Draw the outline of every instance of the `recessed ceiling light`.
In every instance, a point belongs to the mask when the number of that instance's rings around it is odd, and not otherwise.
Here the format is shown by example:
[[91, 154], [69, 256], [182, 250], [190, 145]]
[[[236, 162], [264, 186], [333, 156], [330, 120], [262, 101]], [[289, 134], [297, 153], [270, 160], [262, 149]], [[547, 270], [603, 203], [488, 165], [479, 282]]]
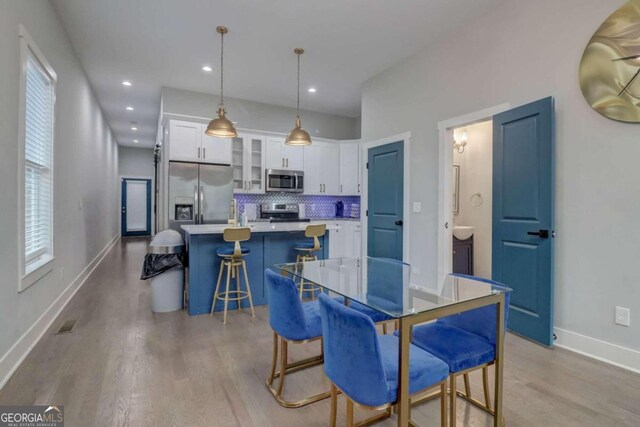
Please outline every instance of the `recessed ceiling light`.
[[308, 92], [313, 93], [317, 92], [316, 91], [316, 89], [312, 87], [308, 89]]
[[133, 141], [134, 143], [138, 143], [140, 141], [138, 139], [134, 139]]
[[129, 81], [126, 80], [121, 83], [125, 86], [132, 86], [132, 83]]
[[136, 127], [131, 127], [131, 130], [136, 131], [139, 129]]
[[132, 106], [128, 106], [127, 105], [126, 110], [131, 111], [135, 110], [134, 109]]
[[202, 70], [206, 72], [210, 72], [212, 71], [212, 67], [208, 66], [204, 66], [203, 65]]

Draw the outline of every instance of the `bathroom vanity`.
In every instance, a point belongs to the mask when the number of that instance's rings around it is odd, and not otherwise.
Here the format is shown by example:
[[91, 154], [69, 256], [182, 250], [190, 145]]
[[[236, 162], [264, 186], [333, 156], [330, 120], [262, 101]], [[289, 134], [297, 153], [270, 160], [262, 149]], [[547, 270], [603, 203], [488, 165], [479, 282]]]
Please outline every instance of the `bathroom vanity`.
[[453, 273], [472, 275], [474, 274], [473, 263], [473, 234], [471, 236], [463, 240], [453, 237]]

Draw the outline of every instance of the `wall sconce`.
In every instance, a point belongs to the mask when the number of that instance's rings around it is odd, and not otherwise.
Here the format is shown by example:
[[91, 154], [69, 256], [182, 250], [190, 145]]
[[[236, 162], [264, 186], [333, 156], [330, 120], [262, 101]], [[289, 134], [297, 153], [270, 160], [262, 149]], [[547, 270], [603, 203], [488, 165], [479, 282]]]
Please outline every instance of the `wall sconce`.
[[454, 149], [457, 149], [458, 153], [462, 154], [463, 153], [468, 141], [468, 134], [466, 130], [465, 130], [458, 132], [454, 131], [454, 136], [453, 134], [454, 142]]

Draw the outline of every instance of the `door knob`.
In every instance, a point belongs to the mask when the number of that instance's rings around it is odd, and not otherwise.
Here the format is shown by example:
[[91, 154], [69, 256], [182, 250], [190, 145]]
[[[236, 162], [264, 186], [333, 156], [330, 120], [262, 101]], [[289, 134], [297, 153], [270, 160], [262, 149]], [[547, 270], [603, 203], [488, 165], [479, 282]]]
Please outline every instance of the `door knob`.
[[549, 230], [544, 230], [542, 229], [536, 232], [527, 232], [527, 235], [537, 236], [543, 239], [545, 239], [549, 238]]
[[403, 221], [401, 220], [396, 220], [395, 223], [395, 225], [400, 226], [404, 225], [403, 224]]

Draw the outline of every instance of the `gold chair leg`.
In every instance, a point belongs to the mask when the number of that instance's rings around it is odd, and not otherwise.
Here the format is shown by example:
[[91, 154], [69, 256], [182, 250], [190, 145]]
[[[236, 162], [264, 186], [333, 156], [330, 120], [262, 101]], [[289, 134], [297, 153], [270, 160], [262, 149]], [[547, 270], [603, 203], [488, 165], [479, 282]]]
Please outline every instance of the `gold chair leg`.
[[471, 397], [471, 390], [470, 385], [469, 374], [467, 373], [466, 372], [463, 376], [465, 391], [465, 393], [467, 397]]
[[450, 401], [449, 405], [450, 415], [450, 427], [456, 427], [456, 403], [457, 393], [456, 376], [452, 373], [449, 378], [450, 380], [450, 386], [449, 395]]
[[330, 427], [336, 427], [337, 417], [337, 403], [338, 391], [336, 386], [332, 383], [331, 388], [331, 402], [330, 423]]
[[488, 368], [486, 365], [482, 370], [483, 381], [484, 395], [486, 408], [491, 411], [492, 410], [490, 393], [489, 386], [489, 375]]
[[382, 328], [384, 336], [385, 335], [387, 334], [387, 323], [383, 323]]
[[226, 285], [224, 303], [223, 324], [227, 324], [226, 323], [227, 316], [228, 302], [230, 287], [230, 282], [232, 266], [230, 265], [226, 265], [227, 269]]
[[[236, 291], [235, 293], [236, 297], [240, 299], [241, 293], [240, 294], [241, 288], [240, 266], [236, 265], [234, 268], [235, 268], [235, 278], [236, 276], [235, 285]], [[237, 309], [240, 313], [242, 310], [242, 306], [241, 302], [243, 302], [239, 299], [237, 301]]]
[[267, 381], [268, 386], [271, 387], [273, 384], [274, 379], [276, 370], [278, 354], [278, 340], [279, 338], [276, 332], [274, 330], [273, 335], [273, 349], [272, 366], [271, 370], [270, 375]]
[[440, 389], [441, 397], [441, 427], [447, 427], [447, 387], [446, 380], [441, 383]]
[[221, 282], [223, 272], [224, 268], [224, 260], [222, 260], [220, 264], [220, 269], [216, 286], [214, 293], [214, 296], [212, 304], [211, 315], [212, 316], [214, 315], [214, 311], [216, 303], [218, 298], [218, 294]]
[[280, 339], [281, 356], [280, 379], [277, 391], [277, 398], [281, 398], [284, 385], [284, 381], [286, 373], [286, 369], [288, 356], [288, 345], [287, 341], [283, 338]]
[[346, 398], [346, 423], [347, 427], [354, 427], [354, 406], [352, 401], [349, 397], [345, 396]]
[[245, 278], [245, 284], [247, 291], [252, 317], [255, 317], [254, 307], [253, 306], [251, 289], [246, 266], [246, 262], [242, 259], [242, 265]]

